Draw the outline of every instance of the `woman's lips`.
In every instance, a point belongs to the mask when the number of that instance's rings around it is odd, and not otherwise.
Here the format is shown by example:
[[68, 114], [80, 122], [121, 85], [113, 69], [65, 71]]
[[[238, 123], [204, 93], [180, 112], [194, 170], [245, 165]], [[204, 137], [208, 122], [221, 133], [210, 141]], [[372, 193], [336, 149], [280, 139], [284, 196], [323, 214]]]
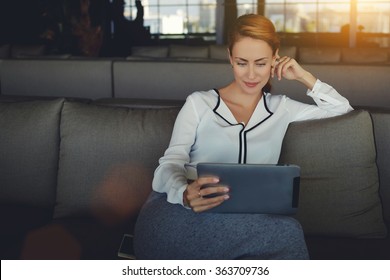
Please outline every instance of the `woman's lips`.
[[246, 86], [252, 88], [257, 86], [259, 84], [256, 82], [244, 82]]

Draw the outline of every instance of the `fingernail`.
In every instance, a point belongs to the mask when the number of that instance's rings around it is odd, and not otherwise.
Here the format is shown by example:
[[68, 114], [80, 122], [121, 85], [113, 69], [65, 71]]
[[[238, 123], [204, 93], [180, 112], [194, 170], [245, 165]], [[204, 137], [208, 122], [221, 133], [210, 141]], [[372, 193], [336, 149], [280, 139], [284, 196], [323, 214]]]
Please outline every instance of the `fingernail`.
[[225, 195], [223, 198], [225, 199], [223, 200], [228, 200], [230, 198], [229, 195]]

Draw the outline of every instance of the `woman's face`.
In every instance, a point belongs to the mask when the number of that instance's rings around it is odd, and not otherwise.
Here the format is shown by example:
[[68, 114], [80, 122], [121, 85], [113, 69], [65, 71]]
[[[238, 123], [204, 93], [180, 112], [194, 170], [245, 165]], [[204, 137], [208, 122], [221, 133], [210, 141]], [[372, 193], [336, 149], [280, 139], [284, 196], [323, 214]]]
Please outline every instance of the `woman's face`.
[[265, 41], [249, 38], [251, 37], [244, 37], [236, 42], [233, 47], [232, 52], [230, 55], [230, 62], [233, 67], [233, 71], [236, 83], [242, 93], [251, 94], [258, 94], [269, 80], [271, 73], [271, 66], [275, 64], [276, 55], [274, 56], [271, 48]]

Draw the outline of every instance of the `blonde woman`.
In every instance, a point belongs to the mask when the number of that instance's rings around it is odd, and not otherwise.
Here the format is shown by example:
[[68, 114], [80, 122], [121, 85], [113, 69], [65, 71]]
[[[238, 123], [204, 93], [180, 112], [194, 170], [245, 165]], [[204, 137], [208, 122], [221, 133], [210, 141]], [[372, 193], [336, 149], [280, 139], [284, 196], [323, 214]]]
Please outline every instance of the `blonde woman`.
[[[202, 92], [195, 92], [188, 97], [176, 120], [170, 143], [155, 172], [153, 183], [153, 192], [141, 211], [135, 229], [135, 251], [137, 258], [146, 259], [305, 259], [309, 257], [300, 224], [293, 218], [286, 216], [259, 214], [220, 214], [203, 212], [229, 200], [229, 188], [218, 184], [218, 178], [210, 177], [197, 178], [186, 166], [196, 166], [198, 162], [260, 163], [277, 164], [282, 142], [289, 123], [303, 120], [323, 118], [344, 114], [353, 110], [346, 99], [330, 86], [322, 82], [300, 66], [295, 60], [289, 57], [279, 57], [279, 40], [271, 21], [261, 15], [245, 15], [238, 18], [230, 33], [228, 51], [235, 79], [225, 87]], [[269, 80], [274, 77], [278, 79], [294, 80], [303, 83], [308, 89], [307, 94], [313, 98], [317, 105], [309, 105], [295, 101], [283, 95], [272, 95], [266, 91]], [[215, 183], [217, 186], [203, 189], [202, 185]], [[214, 193], [223, 193], [215, 197], [204, 197]]]

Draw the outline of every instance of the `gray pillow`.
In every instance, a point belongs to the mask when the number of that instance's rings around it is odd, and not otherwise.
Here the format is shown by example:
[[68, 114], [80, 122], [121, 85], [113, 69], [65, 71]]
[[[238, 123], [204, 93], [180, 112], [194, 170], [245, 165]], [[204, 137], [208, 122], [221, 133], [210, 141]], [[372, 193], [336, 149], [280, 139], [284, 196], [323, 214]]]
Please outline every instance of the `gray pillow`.
[[22, 102], [0, 103], [0, 203], [19, 204], [41, 207], [53, 207], [55, 202], [56, 185], [58, 164], [59, 131], [60, 113], [64, 100], [60, 99], [51, 101], [34, 101]]
[[292, 123], [289, 127], [284, 140], [280, 162], [298, 164], [301, 168], [301, 184], [299, 209], [296, 217], [302, 224], [305, 234], [309, 235], [353, 237], [364, 238], [380, 238], [386, 236], [386, 227], [383, 220], [381, 203], [378, 191], [379, 186], [375, 147], [372, 123], [369, 113], [365, 111], [354, 111], [345, 115], [326, 119]]
[[137, 214], [144, 201], [151, 190], [151, 182], [154, 170], [157, 166], [159, 157], [162, 156], [169, 142], [174, 122], [179, 109], [132, 109], [65, 102], [61, 122], [61, 140], [57, 200], [57, 204], [55, 208], [55, 217], [73, 217], [94, 216], [108, 223], [118, 223]]

